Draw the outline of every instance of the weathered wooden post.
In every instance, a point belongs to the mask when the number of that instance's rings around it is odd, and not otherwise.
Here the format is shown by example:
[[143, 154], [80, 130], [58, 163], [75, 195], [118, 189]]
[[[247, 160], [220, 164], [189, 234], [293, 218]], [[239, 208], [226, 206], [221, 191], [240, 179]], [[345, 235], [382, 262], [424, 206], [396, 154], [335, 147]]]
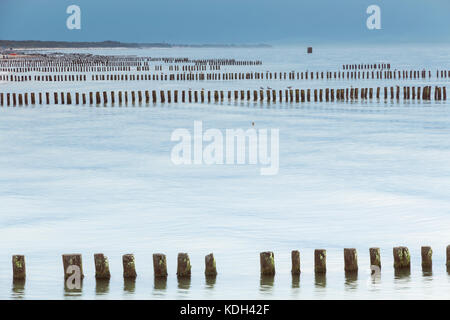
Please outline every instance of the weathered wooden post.
[[424, 269], [431, 269], [432, 267], [432, 248], [429, 246], [422, 246], [421, 249], [422, 267]]
[[[155, 105], [157, 101], [157, 97], [156, 90], [152, 90], [152, 101]], [[184, 90], [183, 92], [183, 103], [184, 101]]]
[[216, 261], [213, 254], [214, 253], [211, 253], [205, 256], [205, 275], [209, 277], [217, 276]]
[[261, 252], [260, 255], [260, 265], [261, 275], [267, 275], [271, 276], [275, 275], [275, 267], [274, 256], [273, 252]]
[[315, 249], [314, 255], [314, 259], [315, 273], [326, 273], [326, 250], [324, 249]]
[[346, 273], [352, 272], [356, 272], [358, 271], [357, 252], [355, 248], [344, 248], [344, 262], [345, 266], [344, 268]]
[[84, 277], [82, 265], [82, 258], [81, 254], [63, 254], [62, 257], [63, 261], [64, 275], [65, 279], [66, 279], [72, 275], [73, 273], [72, 267], [76, 267], [79, 268], [80, 274], [81, 279], [85, 278]]
[[110, 279], [111, 277], [109, 266], [108, 258], [103, 254], [101, 253], [97, 253], [99, 254], [94, 254], [95, 272], [95, 278], [98, 279]]
[[409, 251], [407, 247], [394, 247], [393, 249], [394, 263], [394, 268], [398, 270], [403, 269], [410, 269], [410, 256]]
[[178, 254], [177, 265], [177, 276], [180, 277], [190, 277], [191, 275], [191, 266], [189, 257], [187, 253], [180, 253]]
[[100, 92], [96, 92], [96, 105], [100, 105], [101, 103]]
[[449, 270], [450, 272], [450, 246], [449, 244], [446, 248], [446, 262], [447, 270]]
[[126, 279], [133, 279], [137, 277], [135, 265], [135, 258], [133, 254], [126, 254], [122, 256], [123, 266], [123, 277]]
[[298, 275], [301, 273], [300, 264], [300, 252], [297, 250], [293, 250], [291, 253], [292, 266], [291, 270], [291, 274], [294, 275]]
[[372, 266], [376, 266], [381, 269], [381, 263], [380, 248], [371, 248], [369, 249], [370, 257], [370, 265]]
[[156, 253], [158, 254], [153, 254], [153, 260], [154, 276], [157, 277], [167, 277], [168, 273], [167, 272], [167, 265], [166, 256], [163, 254], [162, 254]]
[[18, 280], [24, 280], [26, 277], [26, 272], [25, 259], [24, 255], [13, 255], [12, 258], [13, 275], [13, 279]]

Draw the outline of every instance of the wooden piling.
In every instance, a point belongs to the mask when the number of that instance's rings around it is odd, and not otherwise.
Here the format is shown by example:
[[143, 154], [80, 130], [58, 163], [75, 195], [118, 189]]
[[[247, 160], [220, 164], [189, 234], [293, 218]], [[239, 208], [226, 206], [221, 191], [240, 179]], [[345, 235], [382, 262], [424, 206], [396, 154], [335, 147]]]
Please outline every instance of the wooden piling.
[[205, 275], [208, 276], [217, 276], [216, 261], [213, 254], [213, 253], [211, 253], [205, 256]]
[[108, 258], [103, 254], [101, 253], [97, 253], [99, 254], [94, 254], [95, 272], [95, 278], [98, 279], [110, 279], [111, 277], [109, 266]]
[[18, 280], [24, 280], [26, 277], [26, 272], [25, 259], [24, 255], [13, 255], [12, 258], [13, 275], [13, 279]]
[[301, 273], [300, 264], [300, 252], [297, 250], [293, 250], [291, 253], [291, 259], [292, 263], [291, 274], [294, 275], [298, 275]]
[[358, 271], [357, 252], [355, 248], [344, 248], [344, 256], [345, 272], [356, 272]]
[[260, 255], [260, 265], [261, 275], [268, 275], [270, 276], [275, 275], [275, 267], [274, 256], [273, 252], [261, 252]]
[[122, 256], [123, 266], [123, 277], [126, 279], [133, 279], [137, 277], [135, 265], [135, 259], [133, 254], [126, 254]]
[[450, 246], [449, 244], [446, 248], [446, 265], [448, 270], [450, 270]]
[[371, 248], [369, 249], [370, 257], [370, 265], [379, 267], [381, 270], [381, 261], [380, 248]]
[[432, 268], [432, 248], [429, 246], [422, 246], [421, 249], [422, 267], [424, 269], [428, 269]]
[[167, 277], [168, 273], [167, 272], [167, 262], [166, 257], [164, 254], [156, 253], [157, 254], [153, 254], [153, 260], [154, 276], [157, 277]]
[[178, 254], [177, 263], [177, 276], [180, 277], [190, 277], [191, 275], [191, 266], [189, 257], [187, 253], [180, 253]]
[[316, 249], [314, 253], [314, 263], [315, 273], [326, 273], [326, 250], [324, 249]]
[[410, 267], [410, 258], [409, 249], [406, 247], [394, 247], [393, 249], [394, 263], [394, 268], [397, 269], [409, 269]]
[[84, 277], [82, 265], [82, 258], [81, 254], [63, 254], [62, 256], [63, 262], [64, 274], [64, 278], [66, 279], [72, 275], [73, 271], [69, 269], [69, 267], [74, 266], [78, 267], [80, 271], [80, 275], [82, 280]]

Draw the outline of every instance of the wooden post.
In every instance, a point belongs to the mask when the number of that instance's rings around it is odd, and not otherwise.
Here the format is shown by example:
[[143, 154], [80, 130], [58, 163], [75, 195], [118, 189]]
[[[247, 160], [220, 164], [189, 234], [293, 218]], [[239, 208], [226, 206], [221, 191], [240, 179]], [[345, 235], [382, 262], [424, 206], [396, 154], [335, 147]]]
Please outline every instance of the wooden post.
[[205, 256], [205, 275], [208, 276], [217, 276], [216, 263], [213, 253], [211, 253]]
[[110, 273], [109, 266], [108, 258], [101, 253], [97, 253], [99, 254], [94, 254], [95, 270], [95, 278], [98, 279], [110, 279], [111, 277]]
[[450, 246], [449, 244], [446, 248], [446, 265], [448, 270], [450, 270]]
[[137, 277], [135, 266], [135, 259], [133, 254], [126, 254], [122, 256], [123, 264], [123, 274], [124, 278], [129, 279], [129, 278], [133, 279]]
[[25, 257], [22, 255], [13, 255], [12, 258], [13, 275], [13, 279], [18, 280], [23, 280], [27, 277], [26, 276]]
[[157, 277], [167, 277], [168, 273], [167, 272], [167, 265], [166, 256], [163, 254], [153, 254], [153, 260], [154, 276]]
[[100, 92], [96, 92], [96, 104], [99, 105], [100, 105], [101, 101], [100, 94]]
[[410, 256], [409, 251], [407, 247], [394, 247], [393, 249], [394, 263], [394, 268], [397, 269], [409, 269], [410, 267]]
[[177, 265], [177, 276], [180, 277], [190, 277], [191, 275], [191, 266], [189, 257], [187, 253], [180, 253], [178, 254]]
[[271, 276], [275, 274], [275, 267], [274, 256], [273, 252], [261, 252], [260, 255], [260, 263], [261, 275], [269, 275]]
[[74, 266], [78, 267], [80, 271], [81, 277], [82, 280], [84, 277], [82, 265], [82, 258], [81, 254], [63, 254], [62, 257], [63, 261], [64, 275], [65, 279], [66, 279], [73, 274], [73, 271], [68, 267]]
[[370, 257], [370, 262], [371, 266], [376, 266], [380, 268], [381, 270], [381, 263], [380, 248], [371, 248], [369, 249]]
[[315, 273], [326, 273], [326, 250], [324, 249], [316, 249], [314, 253], [314, 257]]
[[432, 267], [432, 248], [429, 246], [422, 246], [421, 248], [422, 266], [423, 269], [431, 269]]
[[300, 264], [300, 252], [297, 250], [293, 250], [291, 253], [292, 266], [291, 273], [293, 275], [298, 275], [301, 273]]
[[344, 248], [344, 254], [345, 272], [356, 272], [358, 271], [357, 252], [355, 248]]

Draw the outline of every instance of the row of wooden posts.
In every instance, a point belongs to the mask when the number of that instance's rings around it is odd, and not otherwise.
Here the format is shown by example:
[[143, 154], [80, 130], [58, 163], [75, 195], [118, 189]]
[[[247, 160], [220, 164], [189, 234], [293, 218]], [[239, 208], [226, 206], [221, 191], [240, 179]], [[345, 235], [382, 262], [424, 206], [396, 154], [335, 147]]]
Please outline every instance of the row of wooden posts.
[[389, 69], [391, 68], [391, 64], [389, 63], [375, 63], [373, 64], [346, 64], [342, 65], [342, 69], [347, 70], [354, 70], [358, 69], [358, 70], [377, 69]]
[[[377, 87], [375, 93], [373, 88], [319, 89], [299, 89], [271, 90], [237, 90], [231, 91], [215, 90], [211, 91], [181, 90], [181, 102], [198, 103], [224, 102], [226, 92], [228, 101], [240, 101], [248, 101], [273, 103], [280, 102], [315, 102], [352, 101], [372, 99], [376, 96], [377, 99], [381, 99], [381, 88]], [[153, 103], [179, 103], [179, 90], [159, 90], [159, 98], [156, 90], [131, 91], [129, 98], [128, 91], [94, 92], [85, 93], [53, 92], [53, 100], [49, 92], [29, 93], [0, 93], [0, 106], [19, 106], [52, 104], [85, 105], [117, 104], [140, 103], [150, 103], [150, 99]], [[437, 101], [447, 100], [447, 92], [446, 87], [435, 87], [433, 96], [431, 86], [424, 87], [403, 87], [403, 100], [422, 100], [429, 101], [433, 98]], [[389, 99], [389, 91], [391, 100], [400, 100], [401, 88], [397, 87], [384, 87], [383, 99]]]
[[[411, 259], [408, 247], [393, 247], [393, 254], [394, 262], [393, 266], [395, 270], [410, 269], [411, 265]], [[79, 268], [81, 277], [83, 277], [82, 254], [64, 254], [62, 256], [65, 279], [73, 274], [73, 268], [68, 267], [75, 266]], [[103, 253], [94, 254], [95, 274], [95, 278], [100, 279], [109, 279], [111, 276], [108, 259]], [[268, 251], [260, 253], [260, 275], [275, 275], [275, 258], [273, 252]], [[343, 252], [344, 254], [344, 268], [345, 272], [358, 272], [358, 261], [357, 250], [354, 248], [345, 248]], [[154, 277], [168, 277], [166, 255], [161, 253], [157, 253], [153, 255]], [[25, 255], [12, 255], [13, 279], [26, 279]], [[137, 278], [135, 258], [133, 254], [126, 254], [122, 256], [123, 272], [123, 278]], [[182, 277], [189, 277], [191, 274], [191, 265], [188, 253], [179, 253], [177, 260], [177, 276]], [[326, 273], [327, 269], [327, 255], [325, 249], [316, 249], [314, 252], [314, 269], [315, 273]], [[422, 269], [426, 270], [432, 268], [432, 256], [433, 252], [431, 246], [423, 246], [421, 249]], [[205, 270], [204, 272], [206, 276], [217, 276], [217, 272], [216, 261], [212, 252], [205, 256]], [[292, 268], [290, 272], [294, 275], [301, 274], [300, 251], [294, 249], [291, 253]], [[381, 270], [381, 255], [380, 248], [369, 248], [371, 268], [375, 267]], [[450, 244], [446, 249], [446, 266], [450, 269]]]
[[[104, 72], [111, 71], [131, 71], [132, 68], [138, 71], [146, 71], [150, 70], [149, 60], [144, 60], [128, 62], [118, 61], [111, 60], [111, 56], [105, 59], [87, 60], [72, 59], [74, 60], [36, 60], [34, 59], [28, 60], [24, 58], [16, 59], [0, 59], [0, 71], [6, 71], [19, 73], [34, 72], [85, 72], [100, 71]], [[161, 61], [168, 64], [172, 64], [183, 63], [179, 65], [172, 66], [173, 69], [185, 71], [202, 70], [220, 70], [222, 66], [253, 66], [262, 65], [262, 61], [252, 61], [229, 59], [225, 59], [193, 60], [189, 59], [185, 60], [170, 60], [166, 59]], [[163, 68], [161, 65], [155, 67]]]
[[[193, 72], [185, 73], [157, 73], [135, 74], [130, 73], [108, 74], [91, 74], [90, 81], [198, 81], [211, 80], [215, 81], [220, 80], [226, 81], [231, 80], [310, 80], [326, 79], [359, 80], [384, 79], [405, 80], [431, 79], [432, 75], [431, 71], [414, 71], [394, 71], [340, 72], [342, 71], [332, 72], [328, 71], [324, 72], [240, 72], [214, 73]], [[87, 76], [82, 74], [59, 75], [30, 75], [4, 74], [0, 76], [0, 81], [17, 82], [25, 82], [36, 81], [44, 82], [87, 81]], [[448, 71], [437, 71], [437, 79], [450, 77], [450, 70]]]

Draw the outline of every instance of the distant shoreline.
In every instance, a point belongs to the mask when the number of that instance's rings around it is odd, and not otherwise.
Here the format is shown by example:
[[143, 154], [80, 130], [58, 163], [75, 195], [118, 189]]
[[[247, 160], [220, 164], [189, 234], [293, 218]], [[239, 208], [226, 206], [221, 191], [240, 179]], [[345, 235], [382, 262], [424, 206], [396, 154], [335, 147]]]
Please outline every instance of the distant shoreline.
[[70, 49], [74, 48], [81, 49], [94, 49], [99, 48], [122, 49], [137, 48], [135, 49], [156, 48], [268, 48], [272, 45], [264, 44], [178, 44], [156, 43], [125, 43], [114, 41], [90, 42], [80, 42], [58, 41], [40, 41], [28, 40], [24, 41], [8, 40], [0, 40], [0, 49], [2, 48], [6, 50], [13, 49], [18, 50], [37, 49]]

